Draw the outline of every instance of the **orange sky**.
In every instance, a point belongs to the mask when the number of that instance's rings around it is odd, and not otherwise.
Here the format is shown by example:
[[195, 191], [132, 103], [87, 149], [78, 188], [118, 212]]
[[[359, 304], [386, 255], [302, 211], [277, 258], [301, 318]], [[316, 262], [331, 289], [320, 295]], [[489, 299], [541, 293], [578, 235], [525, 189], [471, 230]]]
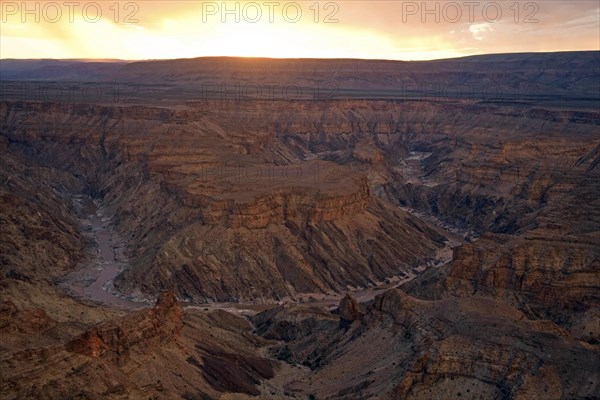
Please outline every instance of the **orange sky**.
[[1, 0], [0, 5], [0, 58], [109, 58], [132, 59], [175, 58], [207, 56], [263, 56], [267, 57], [372, 58], [409, 60], [442, 58], [476, 54], [535, 51], [600, 50], [600, 9], [598, 1], [473, 1], [348, 1], [216, 1], [80, 1], [68, 0], [29, 2]]

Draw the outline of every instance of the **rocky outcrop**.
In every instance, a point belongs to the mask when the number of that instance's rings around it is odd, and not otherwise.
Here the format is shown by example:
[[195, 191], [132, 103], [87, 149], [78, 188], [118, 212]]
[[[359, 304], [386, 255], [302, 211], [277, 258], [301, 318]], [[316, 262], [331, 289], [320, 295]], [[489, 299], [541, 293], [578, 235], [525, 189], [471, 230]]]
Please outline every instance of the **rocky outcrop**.
[[172, 340], [180, 333], [183, 323], [183, 309], [179, 304], [174, 293], [166, 291], [158, 297], [154, 308], [141, 311], [118, 320], [96, 326], [80, 335], [67, 344], [67, 350], [92, 357], [99, 357], [108, 352], [117, 356], [126, 356], [131, 347], [147, 345], [151, 342], [160, 342]]
[[359, 320], [362, 316], [359, 304], [357, 302], [348, 292], [345, 297], [341, 300], [339, 308], [340, 320], [340, 326], [346, 327], [354, 321]]

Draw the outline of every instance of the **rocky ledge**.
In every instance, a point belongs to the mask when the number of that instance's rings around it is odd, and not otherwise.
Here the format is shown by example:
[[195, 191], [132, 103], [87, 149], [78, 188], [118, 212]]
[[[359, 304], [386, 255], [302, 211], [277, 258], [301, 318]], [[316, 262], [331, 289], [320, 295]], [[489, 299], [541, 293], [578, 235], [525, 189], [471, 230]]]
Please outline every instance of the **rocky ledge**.
[[154, 307], [133, 313], [125, 317], [95, 326], [68, 343], [66, 347], [70, 351], [92, 357], [99, 357], [107, 353], [117, 356], [124, 356], [132, 346], [141, 345], [146, 345], [150, 342], [160, 342], [172, 340], [180, 333], [183, 325], [183, 310], [174, 293], [168, 291], [160, 294]]

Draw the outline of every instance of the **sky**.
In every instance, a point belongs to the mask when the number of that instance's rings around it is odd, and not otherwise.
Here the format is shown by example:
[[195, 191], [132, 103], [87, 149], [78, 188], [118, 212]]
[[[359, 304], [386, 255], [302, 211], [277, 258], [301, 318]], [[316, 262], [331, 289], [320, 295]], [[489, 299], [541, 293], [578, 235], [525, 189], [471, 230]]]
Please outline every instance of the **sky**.
[[422, 60], [497, 53], [584, 50], [600, 50], [600, 1], [514, 1], [361, 1], [351, 0], [329, 1], [164, 1], [154, 0], [132, 1], [2, 1], [0, 5], [0, 58], [80, 58], [125, 60], [187, 58], [206, 56], [229, 56], [295, 58], [353, 58], [407, 60]]

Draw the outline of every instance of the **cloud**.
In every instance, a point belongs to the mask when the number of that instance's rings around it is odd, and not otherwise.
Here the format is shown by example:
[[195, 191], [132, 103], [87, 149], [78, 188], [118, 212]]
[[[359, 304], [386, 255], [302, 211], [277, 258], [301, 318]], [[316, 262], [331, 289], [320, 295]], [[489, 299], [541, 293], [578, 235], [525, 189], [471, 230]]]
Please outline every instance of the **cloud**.
[[493, 31], [493, 29], [490, 24], [490, 23], [485, 22], [487, 23], [474, 24], [469, 27], [469, 30], [472, 34], [475, 39], [480, 41], [484, 39], [481, 35], [481, 34], [487, 31]]
[[[597, 1], [537, 2], [521, 2], [517, 10], [512, 2], [480, 2], [471, 14], [464, 2], [458, 2], [463, 16], [457, 21], [445, 15], [444, 6], [437, 6], [438, 15], [426, 12], [422, 2], [417, 3], [419, 12], [404, 18], [402, 1], [386, 0], [336, 2], [337, 7], [326, 6], [327, 2], [318, 2], [318, 11], [312, 2], [298, 2], [302, 8], [302, 17], [298, 23], [288, 21], [283, 13], [283, 2], [279, 5], [273, 15], [274, 21], [270, 22], [270, 11], [264, 6], [262, 19], [254, 24], [234, 15], [206, 14], [202, 5], [215, 4], [222, 9], [243, 11], [248, 2], [262, 5], [267, 3], [244, 0], [205, 2], [173, 0], [166, 7], [163, 1], [137, 0], [138, 8], [133, 16], [139, 23], [125, 22], [132, 11], [122, 1], [117, 16], [111, 2], [100, 2], [103, 11], [101, 20], [92, 24], [83, 18], [82, 7], [78, 7], [72, 24], [65, 8], [60, 22], [51, 23], [42, 18], [36, 24], [34, 15], [28, 15], [24, 24], [20, 14], [4, 15], [8, 21], [2, 23], [0, 39], [0, 58], [28, 58], [51, 57], [74, 58], [121, 58], [125, 59], [170, 58], [222, 55], [235, 56], [381, 58], [413, 60], [481, 54], [537, 51], [600, 50], [600, 9]], [[484, 8], [487, 3], [499, 3], [502, 8], [502, 18], [492, 23]], [[324, 23], [331, 14], [339, 23]], [[34, 8], [31, 0], [26, 7]]]

